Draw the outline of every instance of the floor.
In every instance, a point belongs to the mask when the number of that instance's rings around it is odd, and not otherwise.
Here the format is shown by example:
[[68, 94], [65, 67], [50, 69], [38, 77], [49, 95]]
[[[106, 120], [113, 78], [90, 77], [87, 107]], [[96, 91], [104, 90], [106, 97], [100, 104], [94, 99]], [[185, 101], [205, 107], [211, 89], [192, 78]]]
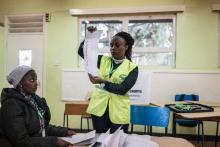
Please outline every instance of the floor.
[[[204, 143], [204, 147], [215, 147], [215, 142], [213, 141], [205, 141]], [[195, 147], [202, 147], [201, 141], [200, 144], [197, 144], [197, 141], [191, 141], [189, 140], [191, 143], [195, 145]], [[220, 147], [220, 142], [218, 142], [217, 147]]]

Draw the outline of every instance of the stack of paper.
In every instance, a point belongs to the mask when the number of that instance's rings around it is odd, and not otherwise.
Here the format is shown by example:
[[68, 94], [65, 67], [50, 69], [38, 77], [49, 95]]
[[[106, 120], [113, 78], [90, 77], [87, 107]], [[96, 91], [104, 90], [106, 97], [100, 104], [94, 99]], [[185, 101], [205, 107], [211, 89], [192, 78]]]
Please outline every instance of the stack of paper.
[[100, 135], [98, 139], [92, 144], [88, 147], [158, 147], [160, 146], [156, 143], [150, 140], [152, 138], [148, 135], [141, 135], [133, 134], [129, 135], [125, 133], [119, 128], [115, 133], [111, 134], [109, 134], [109, 131], [105, 133]]
[[100, 135], [96, 140], [95, 135], [95, 131], [92, 131], [88, 133], [81, 133], [74, 135], [71, 137], [62, 137], [60, 138], [74, 145], [91, 145], [88, 147], [159, 147], [159, 145], [151, 140], [151, 137], [148, 135], [143, 135], [131, 134], [131, 135], [124, 133], [120, 128], [117, 130], [112, 134], [111, 135], [109, 130], [105, 133], [100, 134]]
[[79, 133], [75, 135], [73, 135], [70, 137], [59, 137], [62, 139], [74, 145], [88, 145], [94, 143], [96, 139], [95, 140], [95, 135], [96, 131], [95, 130], [87, 133]]

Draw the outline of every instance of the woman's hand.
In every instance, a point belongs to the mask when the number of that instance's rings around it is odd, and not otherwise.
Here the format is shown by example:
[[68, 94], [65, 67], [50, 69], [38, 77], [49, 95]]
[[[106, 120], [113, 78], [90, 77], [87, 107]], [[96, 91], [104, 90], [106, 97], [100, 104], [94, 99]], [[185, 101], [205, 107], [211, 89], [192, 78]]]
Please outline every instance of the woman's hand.
[[67, 136], [71, 136], [76, 134], [76, 132], [72, 130], [68, 130], [67, 132]]
[[93, 76], [90, 74], [88, 74], [90, 81], [94, 84], [100, 84], [105, 82], [105, 81], [101, 79], [97, 76]]
[[92, 33], [96, 31], [97, 30], [96, 27], [92, 26], [89, 26], [87, 29], [88, 31]]
[[66, 147], [74, 145], [61, 139], [57, 138], [57, 146], [60, 147]]

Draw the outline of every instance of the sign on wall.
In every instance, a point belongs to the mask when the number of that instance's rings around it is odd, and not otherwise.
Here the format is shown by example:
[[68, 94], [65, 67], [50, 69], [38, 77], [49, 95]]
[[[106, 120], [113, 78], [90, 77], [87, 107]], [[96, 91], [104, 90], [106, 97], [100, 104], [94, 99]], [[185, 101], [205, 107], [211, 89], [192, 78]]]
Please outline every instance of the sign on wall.
[[149, 104], [150, 100], [150, 85], [151, 73], [147, 72], [139, 72], [137, 80], [135, 84], [131, 90], [129, 91], [129, 95], [131, 100], [131, 104]]

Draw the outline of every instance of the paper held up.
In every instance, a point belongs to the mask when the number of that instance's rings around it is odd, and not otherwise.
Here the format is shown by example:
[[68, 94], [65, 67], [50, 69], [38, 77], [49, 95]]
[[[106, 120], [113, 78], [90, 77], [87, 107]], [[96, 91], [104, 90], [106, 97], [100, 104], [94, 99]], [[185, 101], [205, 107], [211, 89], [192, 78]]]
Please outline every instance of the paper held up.
[[97, 31], [90, 33], [92, 32], [87, 31], [86, 37], [84, 42], [84, 46], [83, 50], [84, 54], [85, 68], [88, 73], [94, 76], [98, 76], [97, 59], [98, 61], [98, 47], [99, 37], [101, 33], [101, 31]]

